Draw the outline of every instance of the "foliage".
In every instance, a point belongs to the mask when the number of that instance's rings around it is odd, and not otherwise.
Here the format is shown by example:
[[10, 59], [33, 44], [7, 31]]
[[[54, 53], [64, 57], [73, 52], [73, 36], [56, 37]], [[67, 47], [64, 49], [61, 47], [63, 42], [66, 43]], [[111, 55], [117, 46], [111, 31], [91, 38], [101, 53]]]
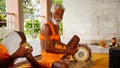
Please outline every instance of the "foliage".
[[5, 12], [6, 11], [5, 7], [6, 9], [6, 0], [0, 0], [0, 12]]
[[6, 15], [0, 14], [0, 27], [5, 26], [6, 26]]
[[40, 4], [40, 0], [33, 0], [35, 1], [31, 0], [24, 1], [26, 0], [24, 0], [23, 5], [23, 10], [24, 14], [33, 14], [35, 10], [36, 11], [39, 9], [41, 8], [37, 8]]
[[32, 3], [30, 2], [28, 3], [23, 3], [23, 12], [26, 14], [33, 14], [34, 9]]
[[33, 38], [36, 38], [39, 33], [40, 29], [40, 24], [39, 20], [27, 20], [25, 23], [25, 32], [24, 30], [25, 34], [29, 35]]
[[61, 35], [63, 35], [63, 21], [61, 21], [59, 27], [61, 28], [59, 30]]
[[1, 15], [0, 13], [0, 21], [5, 21], [6, 19], [6, 15]]
[[62, 4], [62, 0], [52, 0], [52, 3], [57, 3]]
[[4, 38], [0, 39], [0, 43], [4, 40], [2, 39]]

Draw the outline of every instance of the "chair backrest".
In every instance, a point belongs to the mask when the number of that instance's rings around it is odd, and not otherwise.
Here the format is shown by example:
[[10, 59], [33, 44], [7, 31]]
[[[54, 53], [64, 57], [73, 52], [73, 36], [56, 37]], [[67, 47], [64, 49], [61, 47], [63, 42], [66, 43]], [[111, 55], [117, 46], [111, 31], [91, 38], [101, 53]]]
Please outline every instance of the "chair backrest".
[[6, 47], [8, 49], [10, 56], [12, 54], [19, 48], [20, 42], [25, 40], [26, 42], [26, 38], [23, 32], [18, 31], [14, 31], [14, 32], [9, 33], [3, 42], [3, 43]]

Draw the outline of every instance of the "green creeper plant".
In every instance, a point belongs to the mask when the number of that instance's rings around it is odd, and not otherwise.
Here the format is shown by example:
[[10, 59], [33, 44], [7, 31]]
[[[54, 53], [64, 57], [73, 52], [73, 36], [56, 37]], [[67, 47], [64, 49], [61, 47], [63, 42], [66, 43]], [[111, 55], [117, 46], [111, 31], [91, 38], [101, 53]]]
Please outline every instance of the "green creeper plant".
[[28, 35], [34, 39], [37, 37], [40, 31], [40, 24], [39, 20], [26, 20], [25, 25], [25, 29], [24, 33], [27, 35]]

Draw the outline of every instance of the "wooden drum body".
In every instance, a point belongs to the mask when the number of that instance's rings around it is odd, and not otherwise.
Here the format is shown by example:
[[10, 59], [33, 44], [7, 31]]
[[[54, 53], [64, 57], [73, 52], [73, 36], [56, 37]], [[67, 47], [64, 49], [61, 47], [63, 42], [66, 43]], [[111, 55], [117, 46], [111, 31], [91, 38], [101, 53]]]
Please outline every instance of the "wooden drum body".
[[74, 60], [76, 60], [78, 62], [85, 62], [91, 58], [91, 50], [87, 45], [83, 44], [79, 44], [78, 46], [78, 50], [73, 56]]

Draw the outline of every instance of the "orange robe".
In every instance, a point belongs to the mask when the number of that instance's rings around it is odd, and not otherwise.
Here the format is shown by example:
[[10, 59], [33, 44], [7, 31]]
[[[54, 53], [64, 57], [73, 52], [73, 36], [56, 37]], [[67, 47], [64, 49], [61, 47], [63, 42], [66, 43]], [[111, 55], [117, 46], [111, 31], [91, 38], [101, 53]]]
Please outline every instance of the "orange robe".
[[[46, 68], [51, 68], [51, 67], [53, 63], [53, 62], [58, 61], [62, 60], [60, 59], [65, 55], [63, 54], [59, 54], [49, 53], [44, 50], [41, 51], [42, 60], [38, 61], [40, 64], [41, 65], [45, 67]], [[50, 37], [51, 41], [52, 39], [59, 40], [60, 39], [60, 35], [59, 34], [57, 35], [55, 34], [55, 30], [54, 29], [50, 23], [47, 24], [49, 25], [52, 32], [52, 35]], [[66, 47], [63, 47], [59, 45], [56, 45], [55, 48], [64, 49], [66, 49]], [[40, 33], [40, 40], [44, 40], [44, 35], [41, 35]]]
[[10, 56], [6, 48], [3, 44], [0, 43], [0, 60], [2, 60], [6, 59]]

